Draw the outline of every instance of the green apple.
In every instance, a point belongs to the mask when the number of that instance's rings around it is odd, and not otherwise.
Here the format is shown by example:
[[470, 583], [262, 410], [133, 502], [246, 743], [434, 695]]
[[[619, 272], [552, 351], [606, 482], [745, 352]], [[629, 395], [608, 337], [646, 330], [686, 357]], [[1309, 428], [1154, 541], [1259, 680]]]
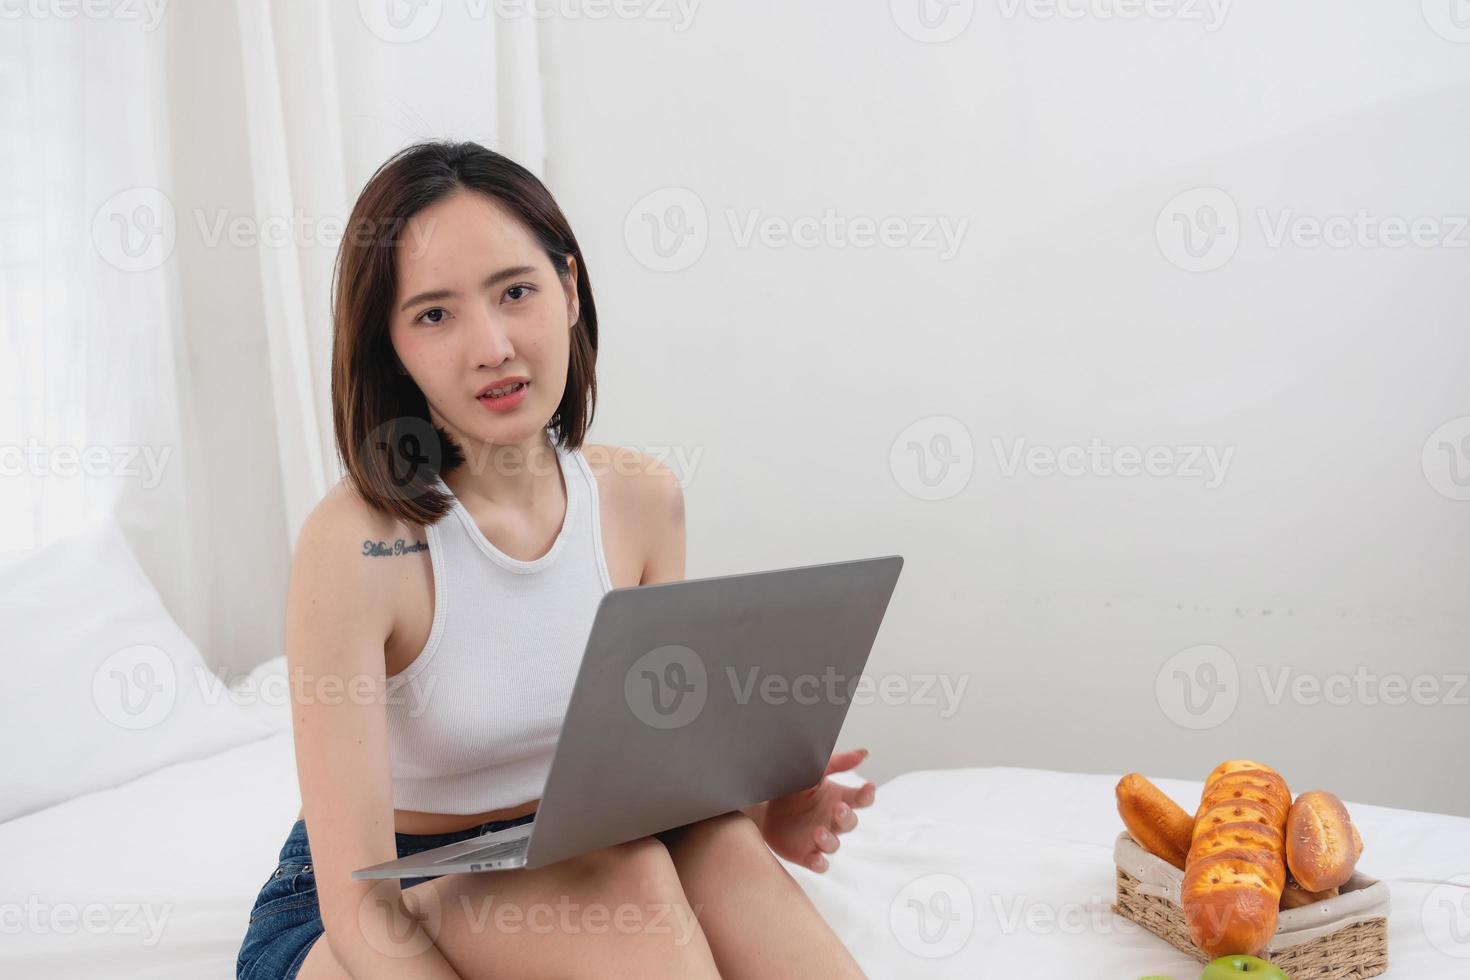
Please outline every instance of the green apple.
[[1242, 975], [1248, 975], [1256, 980], [1289, 980], [1288, 976], [1281, 969], [1267, 961], [1255, 957], [1242, 955], [1228, 955], [1214, 960], [1206, 966], [1199, 980], [1237, 980]]

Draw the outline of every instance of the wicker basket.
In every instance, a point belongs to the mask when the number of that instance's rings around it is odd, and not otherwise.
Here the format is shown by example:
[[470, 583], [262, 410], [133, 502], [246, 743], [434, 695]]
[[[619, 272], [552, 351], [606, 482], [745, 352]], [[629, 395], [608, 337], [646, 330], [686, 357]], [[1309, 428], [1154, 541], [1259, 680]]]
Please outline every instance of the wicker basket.
[[[1361, 980], [1382, 974], [1388, 967], [1387, 921], [1390, 900], [1386, 884], [1356, 872], [1336, 898], [1280, 912], [1277, 932], [1261, 956], [1275, 963], [1294, 980]], [[1117, 897], [1112, 911], [1133, 921], [1203, 963], [1210, 959], [1190, 939], [1179, 899], [1183, 872], [1138, 846], [1127, 833], [1121, 833], [1115, 844]]]

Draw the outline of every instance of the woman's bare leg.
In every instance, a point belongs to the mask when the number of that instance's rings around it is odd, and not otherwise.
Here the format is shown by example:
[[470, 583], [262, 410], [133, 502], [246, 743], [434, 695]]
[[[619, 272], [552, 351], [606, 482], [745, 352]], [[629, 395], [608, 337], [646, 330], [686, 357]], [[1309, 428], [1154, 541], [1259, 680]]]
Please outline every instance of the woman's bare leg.
[[[719, 978], [710, 946], [684, 892], [669, 853], [659, 840], [650, 836], [538, 869], [449, 875], [405, 889], [404, 900], [423, 915], [423, 927], [442, 954], [464, 980], [553, 977], [646, 978]], [[298, 980], [341, 980], [348, 977], [323, 936], [310, 947]], [[404, 944], [389, 955], [410, 956], [425, 940], [406, 929], [394, 929]]]
[[767, 846], [756, 823], [745, 814], [737, 811], [661, 834], [676, 867], [686, 896], [697, 910], [721, 975], [728, 980], [824, 977], [838, 978], [863, 977], [861, 969], [801, 888]]

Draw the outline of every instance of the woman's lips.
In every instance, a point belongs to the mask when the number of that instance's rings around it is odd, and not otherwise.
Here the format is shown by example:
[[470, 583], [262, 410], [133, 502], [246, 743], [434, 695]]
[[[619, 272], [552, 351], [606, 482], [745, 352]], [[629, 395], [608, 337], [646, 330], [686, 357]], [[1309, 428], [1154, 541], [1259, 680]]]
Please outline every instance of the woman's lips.
[[490, 411], [497, 412], [506, 412], [514, 409], [525, 399], [530, 382], [522, 382], [518, 390], [497, 398], [488, 396], [478, 398], [479, 402]]

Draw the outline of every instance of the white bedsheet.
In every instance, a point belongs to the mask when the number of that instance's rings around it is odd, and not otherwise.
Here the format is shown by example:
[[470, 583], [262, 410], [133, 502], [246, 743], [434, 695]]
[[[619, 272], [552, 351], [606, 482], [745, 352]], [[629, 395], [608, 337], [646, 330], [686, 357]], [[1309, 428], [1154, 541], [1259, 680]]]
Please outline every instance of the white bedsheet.
[[[1113, 883], [1112, 843], [1119, 826], [1112, 804], [1114, 777], [1009, 769], [973, 769], [908, 773], [880, 786], [876, 806], [860, 811], [860, 827], [844, 839], [827, 875], [790, 868], [871, 977], [1082, 976], [1128, 980], [1153, 973], [1191, 980], [1200, 972], [1193, 962], [1108, 912]], [[113, 789], [84, 796], [0, 825], [0, 931], [0, 976], [31, 978], [230, 978], [251, 901], [271, 869], [298, 804], [290, 734], [283, 732], [207, 759], [178, 764]], [[1440, 884], [1470, 871], [1470, 820], [1353, 805], [1367, 848], [1361, 865], [1367, 873], [1390, 880], [1393, 896], [1389, 978], [1470, 977], [1470, 951], [1470, 933], [1454, 946], [1448, 915], [1460, 914], [1459, 927], [1470, 927], [1470, 889]], [[924, 938], [911, 899], [930, 909], [944, 909], [945, 895], [952, 918], [941, 935], [934, 917]], [[1159, 781], [1178, 800], [1197, 798], [1198, 783]]]

